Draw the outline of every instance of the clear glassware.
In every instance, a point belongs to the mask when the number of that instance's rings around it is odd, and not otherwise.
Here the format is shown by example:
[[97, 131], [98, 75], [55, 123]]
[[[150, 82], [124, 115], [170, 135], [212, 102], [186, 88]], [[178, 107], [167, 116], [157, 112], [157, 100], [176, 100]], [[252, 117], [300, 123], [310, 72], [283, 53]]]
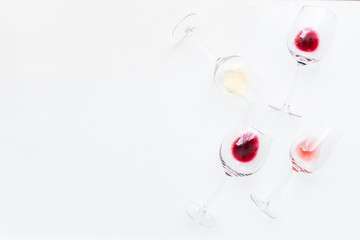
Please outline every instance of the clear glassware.
[[291, 170], [287, 176], [275, 189], [272, 194], [264, 199], [261, 199], [252, 193], [250, 196], [252, 200], [265, 214], [274, 219], [278, 216], [278, 209], [272, 205], [274, 199], [278, 197], [279, 194], [290, 178], [290, 177], [295, 175], [294, 173], [312, 174], [317, 172], [324, 164], [332, 151], [341, 138], [339, 134], [329, 125], [319, 124], [312, 128], [306, 133], [298, 137], [291, 145], [290, 150]]
[[225, 172], [225, 174], [220, 182], [207, 201], [203, 205], [191, 202], [186, 204], [186, 210], [189, 216], [195, 221], [201, 225], [207, 227], [213, 227], [215, 224], [215, 220], [213, 216], [209, 211], [209, 207], [222, 188], [229, 176], [230, 177], [245, 177], [254, 174], [263, 167], [272, 139], [254, 126], [245, 121], [237, 128], [232, 131], [224, 138], [220, 147], [220, 160]]
[[181, 19], [179, 23], [175, 27], [172, 33], [172, 38], [177, 41], [186, 39], [187, 38], [192, 38], [207, 54], [215, 63], [214, 72], [214, 79], [216, 84], [225, 92], [230, 95], [242, 98], [246, 103], [250, 103], [254, 102], [264, 89], [246, 60], [238, 55], [234, 55], [223, 57], [216, 57], [210, 49], [198, 38], [194, 32], [198, 19], [198, 15], [195, 13], [191, 13]]
[[299, 73], [304, 66], [320, 61], [328, 51], [332, 41], [335, 30], [336, 19], [336, 15], [330, 11], [322, 7], [309, 5], [303, 6], [296, 18], [289, 31], [287, 39], [287, 46], [290, 53], [295, 59], [297, 63], [297, 69], [292, 81], [291, 86], [285, 98], [282, 106], [280, 107], [269, 105], [270, 107], [297, 117], [301, 117], [301, 116], [292, 112], [290, 108], [293, 95], [294, 94], [295, 86]]

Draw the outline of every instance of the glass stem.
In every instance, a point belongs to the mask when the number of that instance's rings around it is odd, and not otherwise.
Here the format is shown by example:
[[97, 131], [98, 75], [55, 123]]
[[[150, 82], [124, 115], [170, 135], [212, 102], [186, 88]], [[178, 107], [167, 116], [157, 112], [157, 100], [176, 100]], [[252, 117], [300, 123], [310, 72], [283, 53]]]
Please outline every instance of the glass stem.
[[226, 182], [227, 182], [228, 176], [226, 175], [224, 175], [221, 180], [208, 199], [205, 203], [205, 204], [202, 205], [201, 209], [202, 211], [206, 211], [207, 210], [209, 206], [213, 201], [219, 193], [223, 187]]
[[201, 47], [201, 48], [215, 63], [219, 58], [220, 57], [216, 57], [210, 49], [195, 35], [194, 32], [191, 31], [190, 33], [188, 32], [187, 31], [187, 36], [193, 39], [194, 42]]
[[273, 200], [277, 198], [289, 181], [291, 177], [295, 174], [293, 170], [291, 168], [291, 170], [286, 176], [277, 186], [268, 197], [266, 197], [264, 201], [266, 205], [269, 205]]
[[302, 63], [298, 62], [297, 65], [296, 71], [292, 80], [292, 82], [289, 90], [284, 100], [283, 109], [289, 111], [290, 109], [290, 105], [292, 101], [294, 93], [295, 87], [300, 70], [303, 66], [306, 66]]

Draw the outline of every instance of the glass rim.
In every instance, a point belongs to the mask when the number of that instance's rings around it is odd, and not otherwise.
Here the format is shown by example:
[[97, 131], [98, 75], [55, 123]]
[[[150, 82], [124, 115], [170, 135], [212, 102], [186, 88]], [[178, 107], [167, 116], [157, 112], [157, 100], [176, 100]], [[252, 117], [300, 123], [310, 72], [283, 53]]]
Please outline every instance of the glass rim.
[[220, 66], [228, 60], [230, 59], [237, 58], [241, 60], [245, 65], [248, 65], [247, 60], [243, 57], [239, 55], [228, 55], [230, 56], [220, 57], [216, 60], [216, 63], [214, 71], [214, 74], [215, 76]]
[[306, 4], [308, 5], [303, 5], [300, 11], [301, 11], [305, 8], [315, 8], [324, 10], [330, 14], [334, 16], [333, 17], [337, 18], [337, 15], [332, 11], [327, 8], [322, 6], [316, 5]]

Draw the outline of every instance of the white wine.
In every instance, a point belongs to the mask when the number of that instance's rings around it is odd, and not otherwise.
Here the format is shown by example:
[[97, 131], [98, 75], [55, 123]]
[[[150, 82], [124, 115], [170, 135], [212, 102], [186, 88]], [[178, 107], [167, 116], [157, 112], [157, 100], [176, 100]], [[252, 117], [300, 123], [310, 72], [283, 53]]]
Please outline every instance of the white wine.
[[247, 91], [248, 87], [248, 75], [243, 69], [239, 68], [234, 70], [230, 70], [225, 73], [224, 84], [225, 87], [228, 92], [237, 95], [242, 95]]

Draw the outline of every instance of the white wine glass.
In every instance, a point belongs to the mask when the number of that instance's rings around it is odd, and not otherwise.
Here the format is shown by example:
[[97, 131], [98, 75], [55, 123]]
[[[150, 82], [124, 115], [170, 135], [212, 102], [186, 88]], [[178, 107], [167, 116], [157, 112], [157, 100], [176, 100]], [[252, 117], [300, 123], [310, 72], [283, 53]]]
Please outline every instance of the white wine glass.
[[212, 60], [215, 64], [214, 69], [214, 79], [217, 86], [226, 93], [241, 98], [246, 103], [253, 103], [263, 91], [262, 85], [259, 81], [254, 72], [245, 59], [238, 55], [232, 55], [224, 57], [216, 57], [210, 49], [196, 36], [195, 31], [198, 20], [198, 15], [195, 13], [191, 13], [182, 18], [175, 27], [172, 33], [172, 38], [177, 41], [181, 41], [190, 38], [202, 48]]

